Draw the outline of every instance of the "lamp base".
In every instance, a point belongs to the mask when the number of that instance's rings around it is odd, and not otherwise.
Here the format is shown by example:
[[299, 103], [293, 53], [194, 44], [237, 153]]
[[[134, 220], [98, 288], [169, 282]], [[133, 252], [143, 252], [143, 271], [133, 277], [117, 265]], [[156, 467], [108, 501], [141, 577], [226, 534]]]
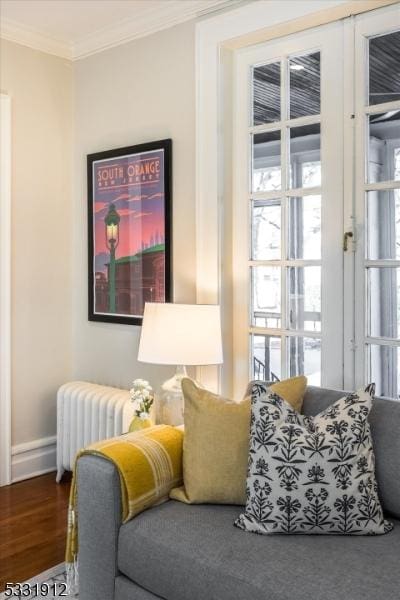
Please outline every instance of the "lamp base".
[[161, 423], [176, 426], [182, 425], [184, 420], [183, 415], [184, 400], [181, 383], [183, 378], [187, 377], [186, 368], [183, 366], [178, 366], [173, 377], [164, 382], [161, 387], [161, 393], [159, 399], [158, 421]]

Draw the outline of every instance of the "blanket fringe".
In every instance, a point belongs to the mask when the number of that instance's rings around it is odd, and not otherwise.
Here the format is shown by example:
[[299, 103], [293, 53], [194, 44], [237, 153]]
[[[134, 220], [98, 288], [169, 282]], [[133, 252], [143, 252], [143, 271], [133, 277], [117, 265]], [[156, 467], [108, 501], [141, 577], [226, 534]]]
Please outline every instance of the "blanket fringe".
[[74, 557], [74, 561], [71, 563], [66, 563], [66, 579], [67, 591], [66, 589], [68, 595], [73, 595], [78, 593], [79, 589], [79, 581], [78, 564], [77, 557]]

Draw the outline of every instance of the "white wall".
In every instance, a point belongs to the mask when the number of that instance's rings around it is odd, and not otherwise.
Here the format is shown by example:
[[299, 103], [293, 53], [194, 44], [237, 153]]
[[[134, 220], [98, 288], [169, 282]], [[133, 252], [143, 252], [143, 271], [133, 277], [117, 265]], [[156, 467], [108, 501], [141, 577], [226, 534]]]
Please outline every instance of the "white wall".
[[72, 326], [71, 263], [71, 239], [72, 215], [71, 194], [72, 68], [68, 61], [16, 44], [2, 40], [0, 48], [0, 90], [11, 96], [12, 124], [12, 324], [12, 444], [16, 445], [54, 435], [56, 428], [56, 392], [59, 385], [71, 376], [71, 330]]
[[76, 179], [73, 214], [74, 233], [73, 280], [74, 306], [73, 362], [74, 377], [125, 387], [137, 376], [146, 377], [157, 387], [174, 369], [139, 364], [136, 360], [140, 331], [139, 327], [87, 321], [87, 229], [86, 154], [98, 151], [169, 137], [173, 139], [173, 264], [174, 300], [180, 302], [195, 302], [195, 47], [194, 22], [189, 22], [98, 54], [75, 63], [75, 164], [74, 171]]

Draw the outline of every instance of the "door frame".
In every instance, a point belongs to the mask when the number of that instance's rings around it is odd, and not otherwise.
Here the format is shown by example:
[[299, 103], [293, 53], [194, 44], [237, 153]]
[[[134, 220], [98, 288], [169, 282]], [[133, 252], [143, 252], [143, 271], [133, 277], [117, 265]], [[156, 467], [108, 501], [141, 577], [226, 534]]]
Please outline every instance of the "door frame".
[[0, 291], [0, 388], [0, 486], [9, 485], [11, 481], [11, 98], [7, 94], [0, 93], [0, 115], [1, 119], [0, 138]]

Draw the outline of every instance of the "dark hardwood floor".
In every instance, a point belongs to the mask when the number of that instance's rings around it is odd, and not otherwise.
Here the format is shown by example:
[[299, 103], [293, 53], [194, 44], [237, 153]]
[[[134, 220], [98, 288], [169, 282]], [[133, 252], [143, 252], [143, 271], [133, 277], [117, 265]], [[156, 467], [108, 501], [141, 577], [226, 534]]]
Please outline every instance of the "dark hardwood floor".
[[61, 484], [55, 484], [55, 473], [51, 473], [5, 487], [0, 488], [0, 592], [4, 590], [5, 582], [22, 582], [43, 571], [63, 561], [64, 557], [66, 533], [68, 500], [70, 484], [70, 477], [65, 473]]

